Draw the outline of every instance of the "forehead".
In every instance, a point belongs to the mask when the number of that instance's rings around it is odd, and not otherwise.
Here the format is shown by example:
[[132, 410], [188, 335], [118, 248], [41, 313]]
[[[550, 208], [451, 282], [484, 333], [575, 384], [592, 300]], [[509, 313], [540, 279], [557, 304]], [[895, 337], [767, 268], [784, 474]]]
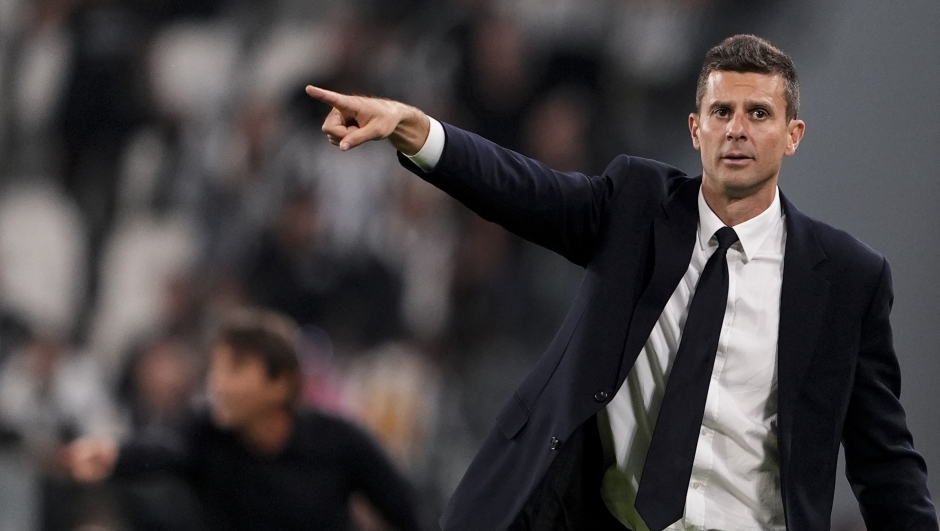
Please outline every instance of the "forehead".
[[212, 348], [210, 356], [210, 362], [212, 366], [220, 366], [240, 368], [247, 365], [262, 365], [260, 358], [254, 355], [250, 352], [242, 351], [237, 351], [229, 345], [222, 343], [216, 343]]
[[712, 71], [707, 78], [701, 104], [707, 106], [717, 102], [727, 103], [732, 102], [758, 101], [777, 106], [785, 106], [785, 82], [781, 75], [773, 74], [765, 74], [749, 72]]

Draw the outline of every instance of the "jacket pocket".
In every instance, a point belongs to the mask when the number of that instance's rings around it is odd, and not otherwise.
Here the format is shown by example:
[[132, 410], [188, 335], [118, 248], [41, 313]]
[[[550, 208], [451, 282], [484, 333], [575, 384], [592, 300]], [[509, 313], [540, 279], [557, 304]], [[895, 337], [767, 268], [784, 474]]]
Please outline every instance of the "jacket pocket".
[[514, 393], [510, 399], [503, 407], [496, 419], [497, 426], [500, 430], [507, 440], [513, 439], [525, 425], [529, 421], [530, 413], [522, 402], [518, 395]]

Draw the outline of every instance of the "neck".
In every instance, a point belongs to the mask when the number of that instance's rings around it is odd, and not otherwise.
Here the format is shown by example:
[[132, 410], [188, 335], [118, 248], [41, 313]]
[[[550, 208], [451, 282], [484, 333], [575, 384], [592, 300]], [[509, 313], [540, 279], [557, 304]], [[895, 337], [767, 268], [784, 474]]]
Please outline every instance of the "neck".
[[280, 452], [286, 445], [293, 427], [293, 414], [287, 409], [277, 409], [256, 419], [245, 426], [240, 431], [243, 439], [251, 448], [265, 454], [274, 454]]
[[703, 179], [702, 190], [703, 196], [709, 207], [726, 226], [732, 227], [749, 220], [763, 213], [773, 203], [776, 193], [776, 179], [772, 179], [756, 190], [741, 192], [730, 190], [714, 189], [708, 185], [708, 181]]

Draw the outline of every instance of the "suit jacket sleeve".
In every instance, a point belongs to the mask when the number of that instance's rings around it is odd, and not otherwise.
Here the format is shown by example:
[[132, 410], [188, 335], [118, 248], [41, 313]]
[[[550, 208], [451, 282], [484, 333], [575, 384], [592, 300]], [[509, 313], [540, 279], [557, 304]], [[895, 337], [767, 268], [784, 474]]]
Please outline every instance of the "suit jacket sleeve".
[[586, 265], [601, 226], [605, 208], [618, 191], [631, 159], [622, 156], [615, 159], [601, 176], [591, 177], [575, 172], [558, 172], [539, 162], [499, 146], [473, 134], [445, 124], [446, 143], [440, 161], [432, 172], [425, 173], [400, 153], [399, 160], [406, 168], [460, 201], [483, 218], [497, 223], [521, 237], [559, 253], [578, 265]]
[[900, 371], [893, 347], [889, 315], [893, 300], [890, 269], [884, 260], [880, 279], [863, 321], [856, 373], [843, 433], [847, 477], [858, 500], [867, 527], [870, 531], [885, 530], [938, 530], [937, 515], [927, 490], [926, 466], [922, 457], [914, 450], [911, 435], [906, 426], [904, 413], [900, 400]]

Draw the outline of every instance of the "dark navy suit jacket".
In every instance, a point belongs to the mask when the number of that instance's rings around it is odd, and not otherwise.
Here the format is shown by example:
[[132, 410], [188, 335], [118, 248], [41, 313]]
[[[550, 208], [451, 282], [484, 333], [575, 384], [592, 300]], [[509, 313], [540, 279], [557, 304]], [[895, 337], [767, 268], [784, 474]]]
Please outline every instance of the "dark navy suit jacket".
[[[689, 265], [698, 219], [696, 198], [701, 181], [659, 162], [627, 156], [617, 157], [600, 177], [563, 173], [446, 124], [446, 145], [435, 171], [426, 174], [402, 157], [402, 164], [484, 217], [526, 239], [555, 251], [587, 271], [568, 315], [545, 353], [499, 414], [495, 425], [450, 501], [441, 521], [444, 530], [504, 530], [513, 522], [571, 436], [609, 402], [624, 381], [666, 303]], [[927, 489], [925, 463], [913, 447], [900, 400], [900, 374], [888, 319], [893, 299], [889, 266], [883, 257], [848, 234], [804, 215], [781, 195], [787, 229], [778, 342], [778, 443], [781, 487], [787, 527], [796, 531], [829, 530], [840, 441], [845, 449], [847, 474], [869, 530], [938, 530], [936, 513]]]

